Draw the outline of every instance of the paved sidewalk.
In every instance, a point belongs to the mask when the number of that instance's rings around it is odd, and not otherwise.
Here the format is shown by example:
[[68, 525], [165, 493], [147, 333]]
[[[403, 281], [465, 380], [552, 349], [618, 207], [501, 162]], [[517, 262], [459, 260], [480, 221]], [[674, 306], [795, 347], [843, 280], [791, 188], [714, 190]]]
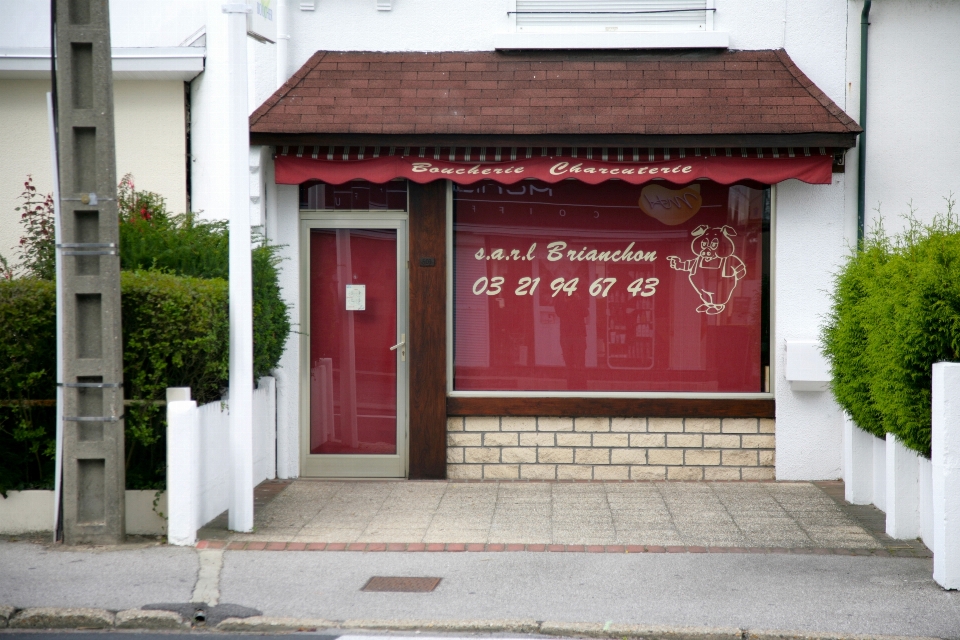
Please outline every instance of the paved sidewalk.
[[201, 538], [240, 543], [260, 542], [291, 543], [407, 543], [565, 545], [654, 545], [664, 547], [780, 548], [793, 549], [882, 549], [877, 537], [845, 512], [835, 500], [813, 483], [508, 483], [421, 482], [297, 480], [257, 511], [254, 534], [234, 534], [213, 523], [201, 532]]

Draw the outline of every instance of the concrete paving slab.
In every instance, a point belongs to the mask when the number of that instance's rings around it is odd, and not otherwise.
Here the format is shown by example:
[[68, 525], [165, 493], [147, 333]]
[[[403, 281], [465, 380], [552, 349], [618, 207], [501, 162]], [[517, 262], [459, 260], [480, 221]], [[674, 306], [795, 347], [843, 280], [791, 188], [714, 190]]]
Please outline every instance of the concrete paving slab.
[[878, 538], [845, 513], [834, 499], [813, 483], [684, 483], [680, 482], [622, 483], [570, 483], [334, 481], [301, 480], [292, 483], [257, 513], [254, 534], [222, 534], [232, 540], [365, 543], [392, 542], [595, 544], [635, 544], [709, 546], [879, 548]]
[[[795, 629], [807, 632], [906, 635], [957, 637], [960, 630], [960, 593], [942, 591], [932, 580], [929, 559], [744, 554], [439, 553], [307, 553], [226, 551], [221, 583], [224, 600], [261, 608], [265, 616], [395, 620], [527, 619], [552, 621], [763, 629]], [[359, 590], [372, 575], [435, 576], [444, 578], [435, 591], [427, 593], [364, 593]]]

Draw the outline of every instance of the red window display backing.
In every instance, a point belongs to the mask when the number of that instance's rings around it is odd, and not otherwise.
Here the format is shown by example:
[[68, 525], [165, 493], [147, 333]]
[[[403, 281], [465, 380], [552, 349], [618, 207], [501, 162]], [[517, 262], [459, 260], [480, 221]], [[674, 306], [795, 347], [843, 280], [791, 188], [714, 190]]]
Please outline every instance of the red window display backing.
[[681, 187], [660, 182], [637, 186], [616, 180], [594, 186], [571, 180], [550, 184], [534, 180], [507, 186], [490, 181], [454, 187], [454, 391], [732, 392], [755, 393], [766, 391], [768, 309], [765, 274], [769, 260], [769, 192], [762, 188], [698, 181]]
[[397, 332], [397, 231], [390, 229], [313, 229], [310, 233], [310, 454], [395, 454], [397, 450], [397, 353], [391, 349]]

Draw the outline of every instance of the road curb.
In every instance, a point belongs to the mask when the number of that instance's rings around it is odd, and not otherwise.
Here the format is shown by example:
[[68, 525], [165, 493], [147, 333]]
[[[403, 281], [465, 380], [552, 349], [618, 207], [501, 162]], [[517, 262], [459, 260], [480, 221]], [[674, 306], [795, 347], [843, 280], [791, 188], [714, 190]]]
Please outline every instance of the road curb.
[[[506, 620], [390, 620], [356, 619], [339, 621], [311, 618], [255, 616], [246, 618], [228, 618], [212, 628], [222, 632], [277, 633], [313, 630], [336, 630], [342, 633], [365, 631], [495, 633], [535, 634], [558, 637], [603, 638], [626, 638], [648, 640], [939, 640], [930, 637], [806, 632], [785, 630], [752, 630], [733, 627], [694, 627], [605, 623], [583, 623], [556, 621], [537, 621], [530, 619]], [[133, 609], [114, 612], [105, 609], [44, 607], [20, 609], [0, 605], [0, 628], [21, 629], [103, 629], [184, 630], [192, 628], [190, 623], [176, 613], [170, 611]]]
[[115, 621], [115, 613], [104, 609], [90, 608], [62, 608], [40, 607], [38, 608], [26, 608], [15, 613], [8, 621], [8, 627], [18, 629], [96, 629], [113, 628]]
[[169, 630], [177, 630], [190, 629], [191, 625], [179, 614], [171, 611], [132, 609], [118, 612], [115, 617], [115, 627], [123, 629]]

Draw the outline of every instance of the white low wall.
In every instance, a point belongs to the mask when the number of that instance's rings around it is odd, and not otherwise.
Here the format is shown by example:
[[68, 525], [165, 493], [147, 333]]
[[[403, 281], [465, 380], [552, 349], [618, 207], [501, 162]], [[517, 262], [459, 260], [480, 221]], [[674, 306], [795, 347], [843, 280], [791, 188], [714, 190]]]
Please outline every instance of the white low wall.
[[934, 579], [945, 589], [960, 589], [960, 363], [938, 363], [933, 366], [932, 422], [932, 454], [929, 460], [906, 447], [890, 433], [883, 440], [861, 430], [846, 416], [844, 426], [844, 475], [846, 500], [854, 504], [872, 504], [886, 513], [886, 533], [896, 539], [921, 539], [934, 553]]
[[[167, 416], [167, 485], [170, 496], [168, 542], [178, 545], [191, 545], [196, 543], [196, 531], [228, 509], [230, 500], [229, 411], [229, 399], [197, 407], [195, 400], [177, 399], [179, 390], [170, 389], [168, 393]], [[267, 479], [276, 477], [276, 383], [272, 377], [264, 377], [259, 380], [258, 388], [253, 395], [253, 412], [254, 486]]]
[[[0, 535], [17, 535], [36, 532], [50, 532], [53, 528], [54, 492], [50, 490], [29, 490], [25, 491], [9, 491], [6, 498], [0, 497]], [[125, 495], [125, 521], [127, 533], [139, 535], [162, 535], [166, 533], [166, 521], [167, 499], [164, 491], [157, 500], [157, 492], [152, 490], [126, 490]]]

